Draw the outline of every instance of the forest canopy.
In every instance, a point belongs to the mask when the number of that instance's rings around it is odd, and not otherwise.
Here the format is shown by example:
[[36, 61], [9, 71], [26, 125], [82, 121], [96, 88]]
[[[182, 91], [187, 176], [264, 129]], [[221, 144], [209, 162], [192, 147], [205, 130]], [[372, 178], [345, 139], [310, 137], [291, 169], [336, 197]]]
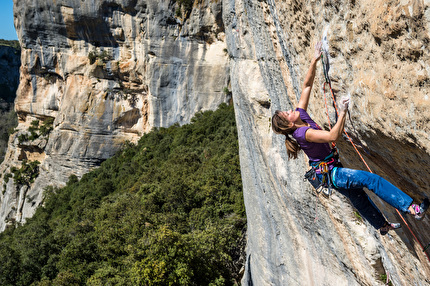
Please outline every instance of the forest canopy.
[[26, 223], [16, 227], [11, 225], [0, 236], [0, 285], [215, 285], [234, 285], [240, 283], [239, 271], [243, 265], [244, 235], [246, 224], [238, 151], [238, 141], [233, 106], [222, 104], [217, 111], [208, 111], [196, 114], [191, 124], [155, 129], [142, 137], [136, 145], [129, 143], [112, 158], [102, 163], [100, 167], [82, 177], [71, 176], [66, 187], [59, 189], [51, 187], [46, 189], [44, 203]]

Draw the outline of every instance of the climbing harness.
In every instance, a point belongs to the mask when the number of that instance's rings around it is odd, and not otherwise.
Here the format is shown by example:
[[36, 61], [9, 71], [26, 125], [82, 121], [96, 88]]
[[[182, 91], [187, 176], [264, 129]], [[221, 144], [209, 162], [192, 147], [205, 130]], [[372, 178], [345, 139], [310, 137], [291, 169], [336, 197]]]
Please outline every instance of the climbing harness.
[[[335, 188], [331, 176], [332, 170], [336, 167], [340, 166], [339, 157], [338, 152], [336, 147], [334, 147], [329, 155], [320, 161], [309, 161], [309, 164], [312, 168], [306, 172], [305, 177], [311, 184], [315, 189], [318, 194], [321, 193], [328, 198], [332, 193], [332, 189]], [[321, 175], [321, 181], [320, 179], [318, 175]]]
[[[326, 110], [330, 129], [331, 129], [330, 121], [328, 111], [326, 98], [325, 89], [326, 84], [328, 84], [332, 98], [333, 102], [333, 105], [336, 111], [336, 120], [339, 114], [334, 94], [332, 89], [330, 80], [328, 74], [329, 67], [326, 67], [324, 63], [324, 59], [323, 55], [321, 55], [322, 65], [323, 65], [323, 69], [325, 80], [323, 87], [324, 93], [324, 98], [326, 106]], [[426, 249], [428, 249], [429, 245], [428, 245], [424, 248], [420, 241], [418, 239], [412, 230], [409, 225], [399, 211], [396, 208], [396, 211], [399, 216], [407, 227], [409, 231], [412, 235], [427, 257], [430, 263], [430, 258], [426, 252]], [[364, 159], [351, 138], [344, 128], [344, 130], [343, 131], [347, 138], [354, 148], [356, 152], [359, 156], [371, 174], [373, 172]], [[328, 55], [327, 51], [324, 51], [326, 55], [328, 60]]]

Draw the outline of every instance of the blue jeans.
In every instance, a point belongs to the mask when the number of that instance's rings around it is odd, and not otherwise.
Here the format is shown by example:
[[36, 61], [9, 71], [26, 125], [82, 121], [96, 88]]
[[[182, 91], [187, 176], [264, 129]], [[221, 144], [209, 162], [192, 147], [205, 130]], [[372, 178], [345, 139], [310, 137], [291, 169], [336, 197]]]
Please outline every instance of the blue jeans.
[[414, 200], [395, 186], [383, 178], [375, 174], [369, 172], [339, 167], [334, 169], [332, 172], [333, 183], [337, 191], [349, 198], [353, 205], [359, 212], [374, 228], [378, 229], [382, 227], [386, 220], [379, 210], [374, 204], [363, 190], [364, 187], [374, 192], [379, 197], [395, 208], [403, 212], [408, 212], [408, 208]]

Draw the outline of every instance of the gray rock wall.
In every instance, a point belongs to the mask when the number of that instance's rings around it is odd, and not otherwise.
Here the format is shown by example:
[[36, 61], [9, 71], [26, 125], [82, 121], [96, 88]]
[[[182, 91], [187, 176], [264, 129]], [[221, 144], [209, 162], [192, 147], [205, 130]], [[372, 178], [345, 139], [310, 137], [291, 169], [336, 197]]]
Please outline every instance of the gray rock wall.
[[[428, 112], [425, 107], [428, 103], [429, 86], [428, 77], [429, 3], [420, 1], [310, 1], [224, 1], [224, 18], [227, 44], [231, 58], [231, 81], [239, 134], [241, 166], [248, 223], [247, 262], [242, 285], [383, 285], [387, 276], [394, 285], [429, 285], [430, 263], [404, 224], [402, 229], [383, 237], [359, 217], [346, 199], [337, 193], [329, 199], [316, 195], [309, 184], [303, 181], [303, 176], [308, 167], [303, 153], [298, 160], [287, 160], [283, 137], [271, 133], [270, 118], [276, 109], [288, 110], [296, 105], [313, 52], [313, 47], [327, 27], [330, 46], [332, 84], [336, 94], [342, 95], [350, 92], [352, 96], [351, 119], [347, 121], [347, 130], [358, 144], [363, 155], [373, 171], [387, 178], [417, 200], [430, 195], [427, 183], [430, 179], [426, 169], [429, 162]], [[311, 115], [320, 124], [328, 128], [322, 89], [323, 75], [319, 64], [309, 109]], [[342, 140], [339, 144], [342, 162], [348, 167], [367, 169], [349, 143]], [[420, 242], [425, 245], [430, 241], [429, 218], [419, 223], [408, 216], [407, 221]], [[390, 221], [401, 221], [393, 208], [377, 198], [372, 198]], [[335, 121], [332, 109], [330, 114], [332, 125]]]

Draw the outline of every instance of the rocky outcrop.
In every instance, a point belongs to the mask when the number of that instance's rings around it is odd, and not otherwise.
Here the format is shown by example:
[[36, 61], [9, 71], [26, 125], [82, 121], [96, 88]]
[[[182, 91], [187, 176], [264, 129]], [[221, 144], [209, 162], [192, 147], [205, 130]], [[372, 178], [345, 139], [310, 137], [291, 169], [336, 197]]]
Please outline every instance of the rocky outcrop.
[[[43, 189], [50, 185], [63, 186], [72, 174], [79, 177], [111, 156], [127, 141], [136, 142], [141, 135], [153, 128], [187, 123], [196, 112], [216, 108], [220, 103], [230, 101], [229, 95], [223, 89], [229, 85], [229, 69], [224, 36], [220, 2], [202, 1], [196, 4], [192, 13], [173, 1], [101, 1], [60, 0], [54, 2], [14, 1], [15, 24], [22, 49], [21, 58], [22, 62], [20, 80], [15, 107], [20, 120], [16, 131], [10, 139], [5, 161], [0, 167], [0, 172], [4, 177], [0, 209], [0, 230], [4, 229], [7, 223], [20, 222], [33, 214], [35, 209], [43, 201]], [[11, 176], [19, 172], [24, 172], [24, 165], [35, 161], [37, 179], [17, 183]]]
[[[224, 1], [223, 12], [227, 43], [231, 61], [231, 82], [239, 134], [241, 167], [248, 224], [247, 261], [243, 285], [383, 285], [388, 277], [393, 285], [429, 285], [430, 262], [403, 222], [403, 229], [383, 237], [357, 215], [344, 197], [336, 193], [329, 199], [316, 195], [309, 184], [303, 181], [303, 175], [308, 168], [305, 155], [296, 160], [288, 160], [282, 136], [271, 133], [270, 118], [276, 109], [291, 109], [297, 103], [303, 81], [313, 54], [313, 47], [327, 27], [330, 48], [332, 85], [338, 95], [349, 93], [353, 96], [350, 110], [351, 120], [347, 119], [347, 130], [360, 148], [361, 152], [373, 171], [387, 178], [417, 200], [430, 195], [428, 186], [429, 140], [429, 54], [430, 3], [426, 1], [252, 1]], [[322, 86], [324, 78], [319, 64], [309, 109], [312, 117], [328, 129]], [[339, 145], [344, 166], [366, 170], [365, 166], [348, 142], [342, 140]], [[430, 219], [419, 222], [408, 216], [407, 222], [418, 239], [425, 247], [430, 241]], [[402, 222], [394, 209], [374, 196], [374, 200], [389, 220]], [[334, 123], [334, 112], [329, 102], [331, 119]]]

